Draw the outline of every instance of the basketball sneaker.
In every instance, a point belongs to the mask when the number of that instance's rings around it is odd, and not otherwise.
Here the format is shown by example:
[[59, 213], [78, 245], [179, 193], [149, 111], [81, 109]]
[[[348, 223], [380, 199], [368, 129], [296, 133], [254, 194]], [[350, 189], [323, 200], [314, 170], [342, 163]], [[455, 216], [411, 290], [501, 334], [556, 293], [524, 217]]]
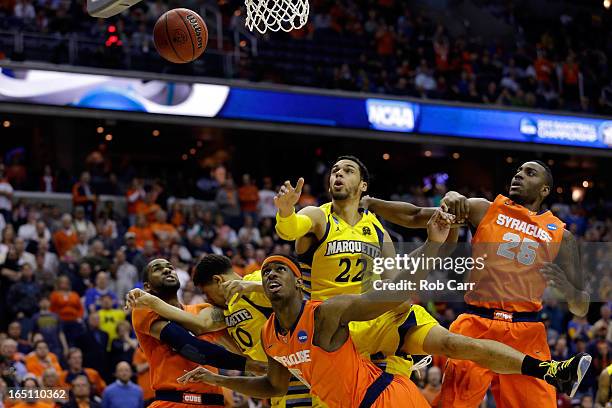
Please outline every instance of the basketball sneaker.
[[571, 358], [563, 361], [540, 362], [540, 366], [548, 365], [548, 370], [544, 377], [545, 381], [552, 385], [561, 392], [567, 394], [570, 398], [574, 396], [592, 361], [592, 357], [586, 353], [579, 353]]

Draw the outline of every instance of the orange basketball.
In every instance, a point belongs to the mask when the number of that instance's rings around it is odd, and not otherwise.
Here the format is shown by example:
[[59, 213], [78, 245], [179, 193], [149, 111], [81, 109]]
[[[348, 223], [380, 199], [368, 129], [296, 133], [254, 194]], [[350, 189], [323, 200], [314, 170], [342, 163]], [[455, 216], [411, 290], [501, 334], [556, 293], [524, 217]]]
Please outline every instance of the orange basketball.
[[203, 19], [196, 13], [188, 9], [182, 8], [178, 8], [169, 11], [162, 15], [155, 24], [153, 36], [155, 46], [159, 54], [165, 59], [174, 63], [186, 63], [191, 62], [196, 59], [203, 53], [206, 48], [208, 39], [208, 29]]

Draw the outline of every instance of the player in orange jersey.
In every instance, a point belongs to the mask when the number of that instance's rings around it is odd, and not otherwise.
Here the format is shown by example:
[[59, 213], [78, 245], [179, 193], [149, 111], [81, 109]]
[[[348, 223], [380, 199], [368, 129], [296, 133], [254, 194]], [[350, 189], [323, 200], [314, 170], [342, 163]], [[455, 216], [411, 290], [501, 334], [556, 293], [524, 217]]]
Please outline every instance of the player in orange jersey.
[[[245, 370], [246, 358], [228, 352], [210, 342], [216, 342], [231, 347], [231, 339], [224, 341], [220, 332], [208, 334], [196, 338], [180, 326], [162, 319], [159, 315], [149, 308], [135, 308], [132, 313], [133, 325], [138, 339], [150, 367], [151, 386], [155, 392], [155, 402], [150, 406], [155, 408], [187, 408], [193, 405], [209, 407], [224, 407], [224, 398], [221, 388], [204, 384], [179, 384], [175, 379], [197, 366], [191, 359], [201, 364], [210, 364], [215, 367]], [[164, 259], [155, 259], [148, 264], [145, 271], [144, 289], [154, 295], [160, 301], [198, 316], [200, 318], [219, 322], [219, 327], [224, 327], [223, 314], [219, 313], [219, 319], [210, 316], [216, 312], [209, 304], [202, 304], [185, 306], [180, 304], [177, 297], [177, 292], [180, 286], [178, 277], [171, 263]]]
[[[291, 375], [298, 378], [310, 387], [312, 394], [317, 396], [330, 407], [428, 407], [429, 405], [413, 383], [402, 376], [396, 376], [382, 371], [370, 361], [360, 356], [349, 334], [348, 322], [371, 320], [398, 306], [403, 300], [390, 300], [388, 295], [379, 291], [371, 290], [362, 295], [339, 295], [322, 302], [303, 299], [301, 274], [297, 261], [283, 256], [272, 256], [263, 261], [262, 276], [265, 294], [270, 299], [274, 312], [265, 324], [262, 334], [262, 345], [268, 357], [268, 371], [266, 376], [252, 377], [230, 377], [219, 375], [200, 367], [180, 377], [178, 381], [184, 384], [200, 381], [232, 389], [244, 394], [260, 398], [285, 395]], [[553, 364], [549, 361], [537, 360], [495, 342], [484, 341], [488, 344], [498, 346], [489, 348], [492, 353], [497, 352], [503, 372], [521, 374], [526, 365], [533, 364], [539, 369], [529, 374], [541, 378], [548, 377], [561, 388], [566, 382], [572, 384], [576, 381], [580, 358], [573, 358], [567, 362]], [[428, 223], [428, 242], [410, 255], [430, 257], [436, 256], [442, 244], [446, 241], [453, 217], [437, 210]], [[397, 283], [410, 277], [412, 272], [404, 270], [396, 275], [390, 283]]]
[[[550, 193], [553, 185], [552, 174], [547, 165], [539, 161], [529, 161], [519, 167], [511, 182], [508, 197], [500, 195], [492, 202], [481, 198], [467, 198], [455, 192], [447, 193], [440, 206], [456, 216], [458, 221], [466, 220], [477, 229], [473, 239], [473, 258], [485, 256], [484, 269], [472, 271], [470, 279], [476, 286], [464, 296], [469, 308], [451, 326], [450, 331], [474, 338], [497, 340], [538, 359], [550, 359], [544, 325], [538, 319], [542, 296], [547, 283], [556, 288], [566, 297], [571, 312], [582, 317], [588, 312], [589, 295], [584, 290], [576, 242], [571, 233], [563, 228], [565, 224], [548, 211], [540, 213], [542, 203]], [[450, 359], [446, 367], [441, 395], [441, 406], [446, 407], [475, 407], [482, 401], [487, 390], [491, 384], [498, 407], [556, 407], [555, 389], [537, 378], [514, 375], [499, 375], [471, 361]], [[413, 228], [416, 207], [403, 203], [395, 203], [367, 198], [369, 209], [391, 222]], [[562, 390], [572, 397], [590, 362], [590, 356], [583, 356], [580, 362], [581, 368], [578, 382]], [[533, 373], [536, 368], [528, 364], [527, 373]]]

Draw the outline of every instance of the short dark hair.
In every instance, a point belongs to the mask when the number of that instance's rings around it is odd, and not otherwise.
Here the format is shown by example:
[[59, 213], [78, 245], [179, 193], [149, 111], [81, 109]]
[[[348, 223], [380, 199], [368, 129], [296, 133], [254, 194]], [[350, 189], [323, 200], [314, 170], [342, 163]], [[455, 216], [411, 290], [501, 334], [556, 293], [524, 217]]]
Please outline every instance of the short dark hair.
[[223, 255], [209, 254], [201, 258], [194, 269], [192, 278], [194, 285], [198, 286], [211, 284], [215, 275], [221, 275], [225, 274], [232, 269], [231, 259]]
[[359, 166], [361, 180], [367, 183], [369, 183], [370, 179], [370, 175], [368, 170], [364, 163], [359, 159], [356, 157], [352, 155], [342, 155], [337, 158], [334, 162], [334, 164], [340, 161], [341, 160], [349, 160], [354, 162]]
[[538, 160], [533, 160], [533, 162], [538, 164], [544, 168], [546, 176], [546, 182], [551, 190], [552, 190], [553, 186], [553, 177], [552, 172], [550, 168], [547, 164], [542, 161]]

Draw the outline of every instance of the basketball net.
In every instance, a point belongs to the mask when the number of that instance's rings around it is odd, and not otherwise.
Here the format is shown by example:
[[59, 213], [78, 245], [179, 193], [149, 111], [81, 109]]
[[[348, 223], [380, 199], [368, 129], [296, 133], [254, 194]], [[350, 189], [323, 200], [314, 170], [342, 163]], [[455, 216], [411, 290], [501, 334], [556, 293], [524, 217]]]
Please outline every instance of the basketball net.
[[256, 30], [262, 34], [266, 33], [269, 30], [275, 32], [281, 31], [289, 32], [289, 31], [302, 28], [307, 22], [309, 13], [309, 5], [308, 0], [245, 0], [246, 10], [246, 25], [248, 29], [252, 31]]

